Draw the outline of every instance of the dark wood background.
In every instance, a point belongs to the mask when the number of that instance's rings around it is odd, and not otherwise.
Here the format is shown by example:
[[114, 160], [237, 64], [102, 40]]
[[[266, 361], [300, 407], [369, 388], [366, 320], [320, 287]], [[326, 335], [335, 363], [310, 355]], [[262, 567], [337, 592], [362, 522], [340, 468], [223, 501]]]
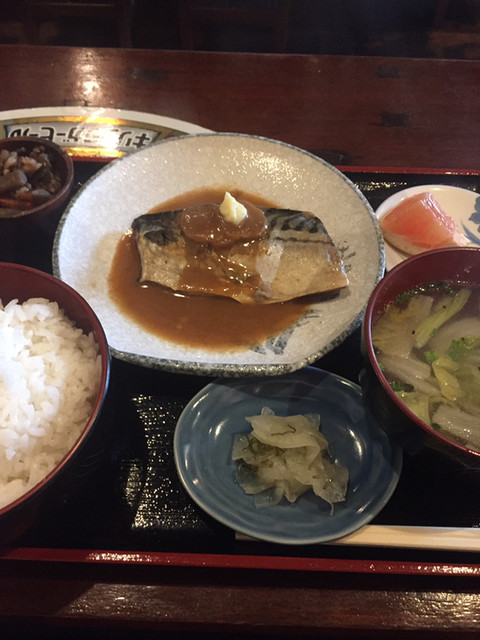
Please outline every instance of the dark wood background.
[[[479, 171], [480, 137], [480, 62], [461, 60], [170, 51], [133, 49], [4, 45], [0, 47], [0, 110], [45, 106], [84, 105], [144, 111], [189, 121], [214, 130], [256, 134], [278, 139], [316, 153], [338, 166], [418, 168]], [[477, 636], [480, 620], [480, 594], [477, 567], [430, 567], [424, 575], [376, 574], [374, 565], [364, 573], [213, 569], [208, 567], [138, 566], [60, 562], [15, 561], [6, 557], [0, 560], [0, 636], [7, 637], [29, 632], [54, 638], [99, 637], [190, 637], [215, 639], [224, 637], [413, 638], [469, 638]]]

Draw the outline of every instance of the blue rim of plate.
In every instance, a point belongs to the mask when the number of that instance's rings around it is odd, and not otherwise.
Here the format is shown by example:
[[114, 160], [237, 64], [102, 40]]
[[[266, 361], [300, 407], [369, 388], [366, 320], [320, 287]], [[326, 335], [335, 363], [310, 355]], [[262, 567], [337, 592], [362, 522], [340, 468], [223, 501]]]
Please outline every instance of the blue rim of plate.
[[[204, 387], [185, 407], [177, 423], [174, 439], [174, 452], [176, 468], [184, 487], [195, 503], [216, 520], [246, 536], [279, 544], [302, 544], [325, 543], [349, 535], [371, 521], [387, 503], [397, 486], [402, 466], [402, 450], [387, 435], [364, 405], [360, 387], [348, 380], [314, 367], [307, 367], [291, 374], [274, 378], [218, 379]], [[332, 515], [327, 503], [309, 491], [292, 504], [285, 501], [274, 507], [259, 510], [254, 506], [253, 497], [246, 494], [238, 483], [235, 463], [230, 459], [235, 434], [249, 432], [250, 426], [245, 417], [260, 413], [263, 406], [268, 406], [280, 415], [318, 413], [321, 417], [321, 430], [330, 442], [332, 455], [335, 460], [349, 468], [350, 476], [345, 503], [336, 504]]]

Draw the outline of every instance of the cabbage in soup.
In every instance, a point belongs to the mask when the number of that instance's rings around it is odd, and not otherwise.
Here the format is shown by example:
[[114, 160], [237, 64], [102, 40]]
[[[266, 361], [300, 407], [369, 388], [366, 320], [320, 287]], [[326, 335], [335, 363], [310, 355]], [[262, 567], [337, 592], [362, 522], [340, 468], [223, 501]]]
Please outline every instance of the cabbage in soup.
[[434, 283], [404, 293], [389, 305], [372, 330], [372, 338], [378, 363], [393, 390], [411, 411], [426, 424], [456, 441], [472, 449], [480, 450], [480, 288], [452, 287], [444, 283]]

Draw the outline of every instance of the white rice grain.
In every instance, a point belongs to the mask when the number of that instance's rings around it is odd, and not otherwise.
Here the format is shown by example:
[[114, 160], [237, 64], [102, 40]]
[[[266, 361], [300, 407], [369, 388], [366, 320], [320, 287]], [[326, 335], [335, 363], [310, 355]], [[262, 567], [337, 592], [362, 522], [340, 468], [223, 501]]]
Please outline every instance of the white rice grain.
[[57, 303], [41, 298], [32, 298], [23, 303], [13, 300], [4, 306], [0, 300], [0, 509], [22, 495], [45, 477], [74, 445], [88, 420], [98, 393], [101, 375], [101, 359], [98, 346], [91, 334], [87, 336], [66, 316]]

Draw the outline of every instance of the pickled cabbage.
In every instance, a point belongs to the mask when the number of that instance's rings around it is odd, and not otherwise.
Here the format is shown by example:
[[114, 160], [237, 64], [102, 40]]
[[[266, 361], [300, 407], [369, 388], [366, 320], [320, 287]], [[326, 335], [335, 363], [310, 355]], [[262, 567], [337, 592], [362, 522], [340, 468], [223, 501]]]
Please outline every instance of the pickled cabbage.
[[312, 490], [318, 496], [330, 504], [332, 513], [334, 504], [345, 500], [348, 481], [348, 470], [330, 459], [329, 442], [320, 431], [320, 418], [318, 414], [281, 417], [276, 415], [269, 407], [264, 407], [260, 415], [245, 418], [252, 425], [252, 432], [235, 436], [232, 458], [237, 464], [239, 484], [247, 494], [253, 495], [255, 504], [259, 508], [277, 505], [283, 498], [292, 503], [305, 492]]

